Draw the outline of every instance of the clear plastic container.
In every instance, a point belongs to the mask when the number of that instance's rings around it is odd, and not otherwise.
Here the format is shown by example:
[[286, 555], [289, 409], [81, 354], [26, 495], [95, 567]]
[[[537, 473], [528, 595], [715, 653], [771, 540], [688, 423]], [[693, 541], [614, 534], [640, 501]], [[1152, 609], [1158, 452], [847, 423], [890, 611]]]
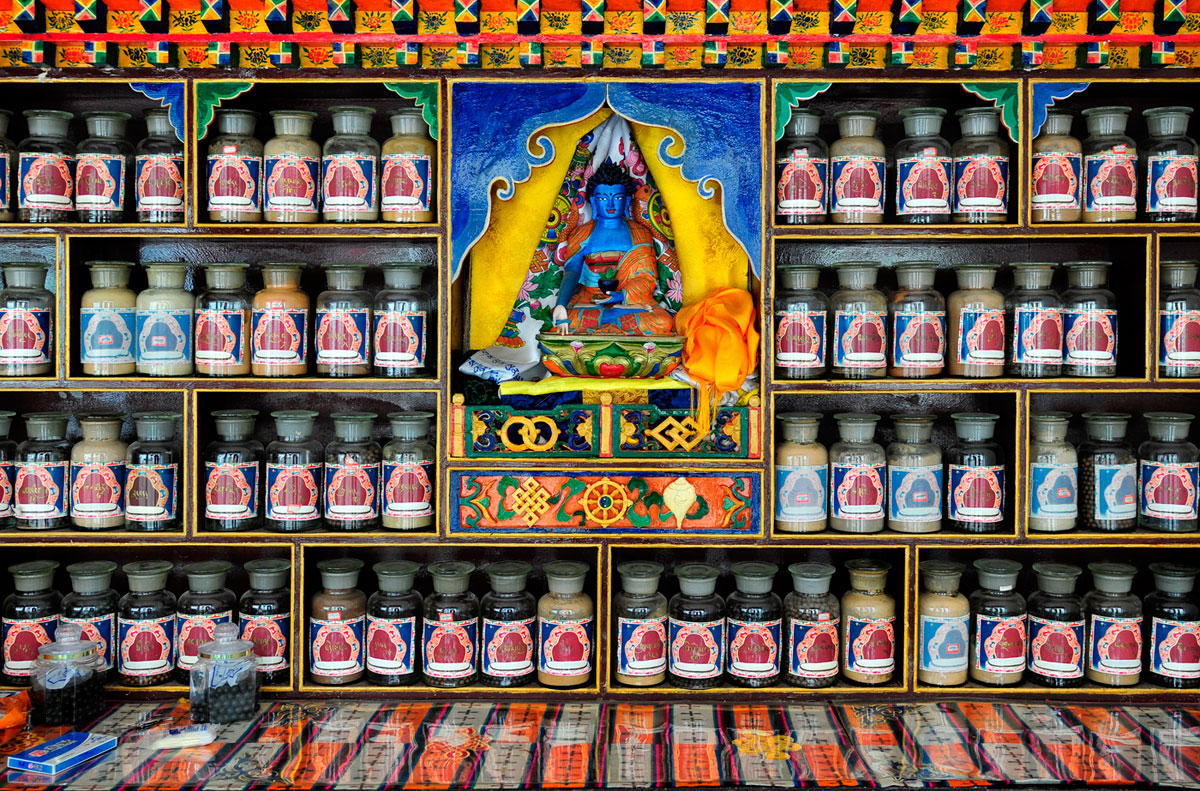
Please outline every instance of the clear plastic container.
[[1151, 222], [1193, 222], [1197, 219], [1198, 161], [1198, 149], [1196, 141], [1187, 135], [1188, 121], [1194, 108], [1182, 106], [1149, 108], [1143, 111], [1150, 137], [1140, 149], [1140, 166], [1146, 174], [1145, 212]]
[[1159, 339], [1158, 376], [1165, 378], [1191, 378], [1200, 376], [1200, 289], [1194, 287], [1200, 260], [1172, 260], [1160, 262]]
[[136, 146], [134, 164], [134, 194], [136, 215], [139, 222], [152, 223], [183, 222], [185, 209], [184, 146], [182, 140], [178, 137], [170, 121], [169, 111], [163, 108], [148, 109], [144, 115], [148, 135]]
[[829, 300], [818, 288], [820, 269], [816, 267], [776, 264], [776, 291], [774, 299], [775, 325], [775, 379], [798, 380], [823, 378], [828, 370], [827, 351]]
[[375, 111], [368, 107], [338, 106], [330, 108], [335, 134], [324, 142], [322, 165], [322, 208], [324, 222], [374, 222], [379, 220], [379, 168], [380, 146], [370, 135], [371, 121]]
[[38, 725], [83, 727], [95, 720], [105, 711], [106, 706], [103, 675], [104, 663], [97, 644], [83, 637], [81, 629], [76, 624], [64, 624], [58, 629], [55, 641], [42, 647], [35, 665], [30, 698], [32, 719]]
[[829, 205], [829, 148], [818, 134], [822, 112], [815, 109], [801, 108], [792, 110], [792, 115], [776, 148], [777, 155], [775, 167], [776, 221], [779, 225], [824, 224], [827, 220]]
[[29, 136], [18, 145], [18, 163], [15, 181], [19, 221], [39, 224], [68, 223], [73, 217], [76, 146], [69, 138], [68, 127], [73, 117], [72, 113], [56, 110], [24, 110]]
[[895, 207], [899, 222], [907, 224], [924, 224], [949, 223], [951, 219], [952, 189], [952, 157], [950, 144], [941, 135], [942, 122], [947, 112], [943, 108], [920, 107], [900, 109], [900, 114], [906, 136], [897, 143], [893, 152], [896, 170], [896, 184]]
[[199, 659], [190, 671], [190, 710], [192, 722], [205, 723], [229, 723], [250, 720], [256, 716], [258, 711], [259, 677], [256, 659], [251, 641], [238, 639], [237, 625], [225, 623], [215, 627], [213, 640], [199, 646]]

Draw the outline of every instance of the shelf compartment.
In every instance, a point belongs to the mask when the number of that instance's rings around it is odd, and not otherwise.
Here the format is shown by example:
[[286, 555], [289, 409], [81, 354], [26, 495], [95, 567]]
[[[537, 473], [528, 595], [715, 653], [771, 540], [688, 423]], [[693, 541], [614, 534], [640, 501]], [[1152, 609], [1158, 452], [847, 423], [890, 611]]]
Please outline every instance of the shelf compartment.
[[[44, 287], [55, 296], [51, 317], [51, 357], [53, 361], [53, 373], [36, 376], [12, 377], [0, 377], [0, 388], [31, 383], [40, 386], [43, 382], [57, 380], [61, 376], [64, 342], [67, 336], [63, 328], [64, 317], [63, 299], [66, 289], [62, 286], [63, 274], [60, 260], [58, 240], [56, 236], [43, 234], [39, 236], [15, 236], [7, 234], [12, 226], [8, 224], [0, 224], [0, 263], [17, 262], [36, 262], [48, 265]], [[0, 288], [4, 285], [3, 274], [0, 270]]]

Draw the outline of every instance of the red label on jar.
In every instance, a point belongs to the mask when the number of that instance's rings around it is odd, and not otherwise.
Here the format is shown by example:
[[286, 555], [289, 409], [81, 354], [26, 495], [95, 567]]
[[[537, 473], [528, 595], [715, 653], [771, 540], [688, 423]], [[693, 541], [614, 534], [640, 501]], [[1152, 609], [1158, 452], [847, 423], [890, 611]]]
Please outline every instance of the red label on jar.
[[138, 155], [135, 161], [135, 199], [137, 211], [182, 213], [184, 206], [184, 184], [182, 175], [183, 159], [179, 156], [162, 154]]

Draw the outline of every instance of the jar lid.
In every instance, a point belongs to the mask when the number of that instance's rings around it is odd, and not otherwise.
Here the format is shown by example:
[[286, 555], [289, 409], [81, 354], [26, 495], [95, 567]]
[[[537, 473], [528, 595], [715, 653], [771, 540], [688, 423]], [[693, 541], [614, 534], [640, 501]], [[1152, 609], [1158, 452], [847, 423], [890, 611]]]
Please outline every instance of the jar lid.
[[288, 560], [264, 558], [250, 561], [244, 564], [244, 568], [248, 576], [250, 588], [254, 590], [266, 591], [282, 589], [287, 586], [289, 573], [293, 567]]
[[973, 116], [994, 115], [999, 116], [999, 109], [988, 107], [970, 107], [957, 110], [955, 115], [960, 118]]
[[764, 562], [740, 562], [734, 564], [731, 568], [738, 591], [745, 594], [765, 594], [771, 592], [778, 569], [776, 564]]
[[999, 268], [999, 264], [994, 262], [972, 261], [966, 262], [957, 262], [952, 264], [952, 267], [956, 272], [978, 270], [995, 272]]
[[147, 262], [142, 265], [148, 270], [187, 270], [190, 266], [184, 262]]
[[1132, 112], [1132, 108], [1128, 106], [1101, 106], [1083, 109], [1081, 114], [1085, 117], [1089, 117], [1093, 115], [1119, 113], [1127, 115]]
[[354, 558], [340, 558], [320, 561], [316, 565], [321, 578], [323, 587], [332, 590], [344, 590], [356, 588], [358, 582], [359, 574], [364, 565], [364, 561]]
[[26, 429], [26, 432], [30, 439], [44, 440], [51, 439], [60, 439], [65, 436], [70, 416], [66, 413], [48, 412], [34, 412], [22, 414]]
[[133, 414], [136, 434], [140, 440], [158, 441], [169, 440], [175, 436], [176, 421], [181, 415], [171, 412], [159, 411], [157, 412], [139, 412]]
[[965, 566], [960, 563], [948, 561], [930, 560], [919, 563], [919, 569], [922, 583], [926, 590], [937, 593], [957, 593]]
[[308, 410], [283, 410], [271, 412], [271, 416], [275, 422], [277, 436], [290, 436], [309, 437], [313, 432], [315, 419], [319, 416], [319, 412]]
[[1132, 419], [1129, 413], [1101, 412], [1087, 412], [1082, 415], [1085, 422], [1085, 429], [1090, 438], [1106, 440], [1119, 440], [1125, 437], [1128, 420]]
[[348, 105], [338, 105], [329, 108], [329, 113], [334, 114], [348, 113], [355, 114], [374, 115], [376, 111], [372, 107]]
[[862, 110], [842, 110], [835, 113], [834, 118], [839, 121], [844, 118], [857, 117], [867, 117], [875, 119], [880, 118], [882, 114], [880, 111], [866, 109]]
[[253, 434], [255, 426], [255, 419], [259, 414], [258, 410], [248, 409], [219, 410], [211, 413], [218, 435], [226, 439], [242, 437], [247, 437]]
[[78, 594], [90, 594], [105, 591], [111, 588], [111, 579], [118, 566], [113, 562], [105, 560], [97, 560], [75, 563], [67, 566], [66, 571], [70, 577], [73, 591]]
[[937, 416], [930, 414], [895, 414], [888, 417], [893, 424], [921, 426], [931, 426], [936, 422]]
[[662, 564], [651, 561], [628, 561], [617, 566], [617, 571], [621, 578], [622, 588], [626, 594], [636, 595], [654, 595], [658, 590], [659, 582], [664, 569]]
[[183, 572], [187, 578], [189, 590], [193, 592], [202, 592], [219, 591], [225, 586], [226, 576], [232, 568], [232, 563], [221, 560], [194, 562], [183, 567]]
[[255, 645], [252, 641], [238, 639], [238, 626], [232, 623], [219, 623], [214, 628], [214, 640], [199, 644], [197, 650], [200, 658], [217, 661], [242, 659], [251, 656]]
[[1013, 269], [1020, 270], [1052, 270], [1056, 267], [1056, 263], [1050, 262], [1022, 261], [1020, 262], [1013, 262], [1009, 264]]
[[1032, 565], [1032, 569], [1036, 575], [1038, 588], [1043, 592], [1057, 594], [1071, 594], [1075, 592], [1077, 578], [1082, 574], [1082, 570], [1076, 566], [1068, 564], [1053, 562], [1037, 562]]
[[720, 572], [713, 566], [701, 563], [687, 563], [674, 567], [674, 573], [680, 586], [682, 594], [686, 596], [708, 596], [713, 594]]
[[831, 579], [836, 570], [832, 565], [816, 562], [801, 562], [788, 565], [788, 570], [792, 578], [794, 590], [799, 593], [807, 595], [822, 595], [828, 593]]
[[265, 270], [302, 270], [307, 266], [303, 263], [299, 262], [263, 262], [259, 265]]
[[436, 416], [432, 412], [420, 411], [399, 411], [388, 413], [388, 417], [394, 438], [404, 440], [414, 440], [426, 437], [429, 433], [431, 420]]
[[1063, 263], [1063, 266], [1068, 269], [1099, 268], [1106, 269], [1112, 266], [1112, 261], [1096, 260], [1081, 260], [1077, 261], [1068, 261]]
[[207, 271], [212, 271], [225, 269], [241, 271], [249, 268], [249, 264], [244, 262], [207, 262], [200, 265]]
[[45, 109], [30, 109], [23, 111], [23, 115], [28, 118], [40, 117], [47, 118], [53, 118], [68, 122], [74, 118], [74, 114], [66, 111]]
[[427, 569], [433, 579], [433, 585], [435, 592], [449, 594], [466, 592], [469, 588], [470, 576], [476, 567], [473, 563], [457, 561], [431, 563]]
[[420, 569], [420, 564], [406, 560], [397, 560], [374, 563], [373, 570], [377, 576], [380, 591], [387, 593], [405, 593], [412, 590], [416, 576]]
[[935, 270], [939, 265], [939, 261], [929, 260], [905, 260], [894, 263], [894, 269], [898, 271], [915, 270]]
[[330, 416], [334, 424], [334, 434], [338, 439], [348, 441], [364, 441], [370, 439], [372, 425], [377, 416], [374, 412], [334, 412]]
[[163, 590], [167, 583], [168, 575], [174, 566], [171, 562], [163, 560], [139, 561], [126, 564], [121, 568], [125, 575], [131, 592], [155, 592]]
[[487, 565], [484, 570], [489, 579], [489, 583], [493, 591], [497, 593], [518, 593], [525, 590], [528, 576], [532, 571], [532, 564], [521, 561], [502, 561]]
[[823, 417], [821, 413], [796, 411], [794, 412], [784, 412], [776, 414], [776, 419], [785, 424], [798, 425], [810, 425], [820, 423]]
[[983, 558], [975, 560], [973, 564], [978, 576], [979, 585], [984, 588], [1001, 591], [1014, 590], [1019, 575], [1023, 567], [1021, 563], [1006, 559], [999, 559]]
[[872, 591], [882, 591], [886, 585], [887, 575], [891, 568], [890, 563], [868, 559], [854, 559], [847, 562], [845, 566], [850, 575], [851, 587], [859, 590]]
[[16, 413], [12, 411], [4, 410], [0, 412], [0, 437], [7, 437], [11, 429], [12, 418], [15, 417]]
[[1031, 424], [1034, 429], [1048, 429], [1054, 427], [1061, 427], [1065, 437], [1065, 429], [1069, 424], [1071, 413], [1060, 411], [1047, 411], [1045, 412], [1036, 412], [1030, 415]]
[[835, 270], [858, 268], [863, 268], [876, 270], [883, 265], [879, 262], [875, 261], [841, 261], [833, 264]]
[[319, 116], [316, 112], [301, 110], [273, 110], [268, 113], [273, 118], [283, 116], [301, 116], [315, 119]]
[[98, 425], [111, 424], [123, 425], [126, 415], [118, 413], [96, 411], [98, 412], [88, 412], [76, 416], [81, 424], [94, 424]]
[[951, 417], [955, 423], [957, 435], [964, 440], [981, 441], [991, 439], [994, 435], [996, 421], [999, 419], [999, 415], [994, 413], [971, 412], [969, 413], [952, 413]]
[[84, 262], [85, 267], [92, 269], [131, 269], [134, 265], [132, 262], [122, 261], [94, 260]]
[[546, 575], [548, 588], [552, 593], [561, 594], [573, 594], [582, 592], [585, 582], [585, 577], [590, 568], [588, 564], [574, 561], [554, 561], [543, 566], [543, 571]]
[[64, 622], [59, 624], [55, 633], [55, 641], [42, 646], [39, 650], [39, 658], [44, 661], [51, 662], [77, 662], [89, 659], [99, 653], [99, 645], [93, 641], [84, 639], [82, 627], [78, 623]]
[[938, 107], [917, 107], [915, 108], [904, 108], [899, 111], [899, 117], [903, 119], [915, 116], [934, 115], [943, 118], [946, 114], [946, 110]]
[[16, 590], [20, 592], [34, 592], [46, 590], [52, 588], [54, 575], [59, 566], [59, 562], [47, 560], [34, 560], [13, 565], [8, 567], [9, 573], [13, 575]]
[[363, 261], [342, 261], [338, 262], [328, 262], [321, 265], [326, 272], [330, 271], [349, 270], [358, 271], [365, 270], [369, 264]]
[[1154, 577], [1155, 586], [1159, 591], [1173, 593], [1190, 593], [1194, 588], [1195, 578], [1200, 573], [1200, 569], [1185, 565], [1170, 563], [1153, 563], [1148, 566]]
[[1119, 563], [1098, 562], [1088, 564], [1088, 568], [1093, 577], [1093, 585], [1096, 590], [1107, 593], [1122, 594], [1128, 593], [1132, 587], [1133, 580], [1137, 572], [1136, 568], [1127, 564]]
[[1187, 106], [1167, 106], [1163, 107], [1146, 108], [1142, 113], [1146, 118], [1170, 114], [1180, 114], [1189, 115], [1194, 112], [1194, 108]]

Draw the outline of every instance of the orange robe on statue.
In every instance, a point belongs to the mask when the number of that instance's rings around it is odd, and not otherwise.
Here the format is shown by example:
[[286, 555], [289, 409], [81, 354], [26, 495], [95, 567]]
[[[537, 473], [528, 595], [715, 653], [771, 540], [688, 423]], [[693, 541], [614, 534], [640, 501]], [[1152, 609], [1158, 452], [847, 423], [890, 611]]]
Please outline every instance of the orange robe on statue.
[[[659, 305], [655, 297], [658, 284], [656, 255], [652, 237], [649, 230], [635, 223], [628, 223], [632, 246], [616, 264], [617, 289], [624, 293], [624, 302], [610, 305], [596, 304], [593, 298], [604, 293], [597, 287], [584, 285], [582, 279], [567, 307], [569, 334], [649, 335], [672, 335], [674, 319], [671, 313]], [[588, 222], [576, 228], [567, 240], [564, 260], [569, 260], [579, 252], [591, 235], [594, 222]], [[583, 265], [602, 279], [612, 265], [603, 253], [587, 253]]]

